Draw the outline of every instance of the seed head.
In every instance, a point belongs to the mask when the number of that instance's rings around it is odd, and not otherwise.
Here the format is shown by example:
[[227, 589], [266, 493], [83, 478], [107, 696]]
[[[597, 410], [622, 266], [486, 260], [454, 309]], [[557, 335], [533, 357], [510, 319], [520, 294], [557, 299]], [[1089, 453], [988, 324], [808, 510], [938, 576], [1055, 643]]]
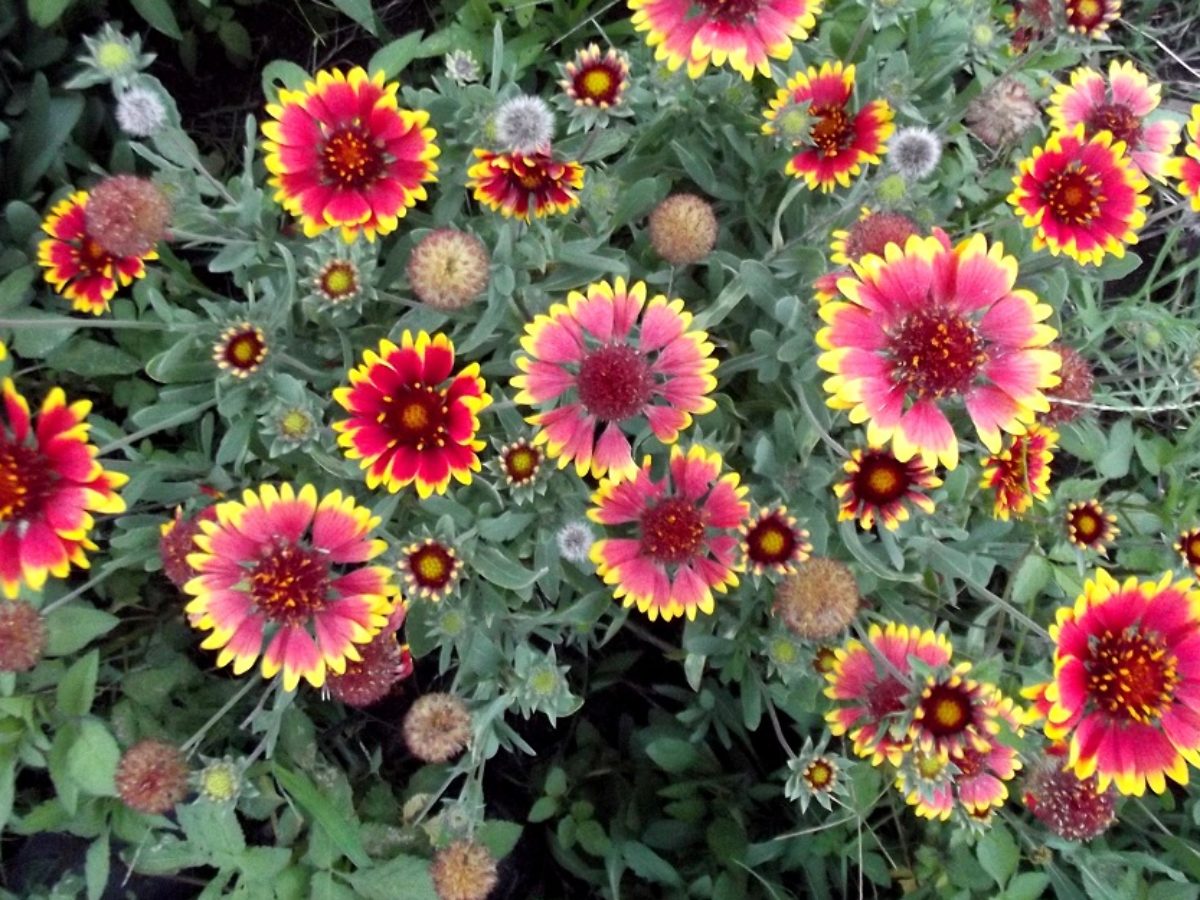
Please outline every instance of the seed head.
[[143, 138], [151, 137], [163, 128], [166, 123], [167, 112], [162, 100], [157, 92], [143, 87], [133, 87], [122, 92], [118, 97], [115, 114], [118, 125], [124, 133], [132, 137]]
[[184, 756], [176, 746], [159, 740], [147, 739], [134, 744], [123, 754], [117, 768], [115, 780], [119, 796], [128, 807], [147, 814], [163, 814], [168, 812], [187, 794], [188, 768]]
[[486, 247], [477, 236], [450, 228], [442, 228], [431, 232], [419, 241], [412, 251], [407, 267], [407, 274], [413, 291], [426, 305], [439, 310], [457, 310], [466, 307], [488, 287], [490, 258]]
[[709, 254], [715, 245], [718, 227], [716, 218], [711, 203], [698, 196], [687, 192], [666, 197], [651, 213], [649, 219], [649, 231], [650, 243], [657, 254], [672, 265], [685, 265], [701, 261]]
[[416, 700], [405, 717], [402, 728], [406, 745], [412, 754], [422, 761], [430, 763], [441, 763], [449, 761], [463, 751], [470, 742], [472, 734], [472, 723], [470, 714], [462, 700], [448, 693], [429, 693]]
[[26, 601], [0, 601], [0, 672], [24, 672], [33, 668], [41, 658], [47, 642], [46, 628], [40, 613]]
[[1073, 771], [1063, 768], [1063, 758], [1049, 753], [1032, 771], [1026, 782], [1023, 798], [1026, 805], [1034, 815], [1055, 833], [1069, 840], [1084, 841], [1090, 840], [1105, 832], [1115, 821], [1115, 793], [1111, 785], [1104, 791], [1099, 791], [1096, 775], [1081, 780]]
[[497, 863], [485, 846], [471, 840], [458, 840], [436, 853], [430, 871], [435, 891], [439, 900], [485, 900], [497, 884]]
[[968, 105], [966, 112], [966, 122], [973, 133], [984, 143], [993, 148], [998, 148], [1016, 143], [1024, 133], [1040, 121], [1041, 112], [1022, 83], [1010, 77], [1005, 77], [994, 82]]
[[119, 175], [106, 178], [90, 192], [85, 209], [86, 224], [89, 232], [105, 250], [120, 257], [143, 256], [152, 251], [158, 242], [166, 238], [171, 214], [170, 204], [162, 190], [151, 180], [130, 175]]
[[469, 50], [455, 49], [447, 54], [444, 59], [446, 73], [457, 85], [462, 86], [480, 80], [480, 66]]
[[494, 118], [497, 140], [508, 150], [522, 154], [532, 154], [549, 147], [554, 135], [554, 115], [548, 104], [538, 96], [522, 95], [504, 102], [496, 111]]
[[1048, 424], [1055, 425], [1070, 422], [1082, 415], [1084, 408], [1075, 404], [1091, 402], [1094, 378], [1090, 362], [1077, 351], [1067, 345], [1055, 343], [1048, 348], [1061, 354], [1062, 364], [1059, 372], [1060, 384], [1045, 391], [1051, 409], [1042, 416], [1042, 421]]
[[583, 521], [572, 521], [563, 526], [557, 533], [556, 538], [561, 555], [565, 558], [577, 564], [581, 564], [587, 561], [591, 547], [594, 542], [594, 534], [591, 528]]
[[813, 557], [799, 567], [796, 573], [785, 578], [776, 585], [774, 611], [786, 627], [800, 638], [817, 641], [827, 640], [836, 636], [852, 622], [860, 606], [860, 600], [857, 583], [850, 569], [841, 562], [821, 557]]
[[909, 181], [917, 181], [928, 177], [937, 167], [942, 152], [940, 139], [929, 129], [918, 127], [906, 127], [898, 131], [892, 138], [888, 154], [889, 164], [895, 171]]

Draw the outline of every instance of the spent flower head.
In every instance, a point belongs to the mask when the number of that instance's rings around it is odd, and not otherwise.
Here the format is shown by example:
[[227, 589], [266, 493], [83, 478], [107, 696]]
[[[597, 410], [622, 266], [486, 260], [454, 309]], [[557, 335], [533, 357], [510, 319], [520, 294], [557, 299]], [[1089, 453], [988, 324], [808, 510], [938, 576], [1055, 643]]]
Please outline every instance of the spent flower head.
[[563, 525], [556, 534], [556, 540], [561, 556], [578, 565], [582, 565], [587, 562], [589, 553], [595, 538], [594, 532], [587, 523], [581, 520], [574, 520]]
[[115, 109], [115, 117], [118, 125], [125, 134], [137, 138], [146, 138], [154, 136], [167, 125], [167, 109], [161, 97], [157, 91], [141, 86], [134, 86], [122, 91], [118, 94]]
[[934, 172], [940, 160], [942, 151], [941, 141], [933, 131], [922, 127], [905, 127], [897, 131], [892, 138], [887, 159], [889, 166], [906, 179], [910, 181], [918, 181], [926, 178]]
[[539, 97], [531, 95], [519, 95], [502, 103], [493, 115], [497, 141], [506, 150], [521, 154], [531, 154], [547, 150], [554, 137], [554, 115], [548, 104]]
[[448, 77], [461, 87], [480, 80], [481, 73], [480, 64], [469, 50], [455, 49], [446, 54], [444, 61], [445, 70]]

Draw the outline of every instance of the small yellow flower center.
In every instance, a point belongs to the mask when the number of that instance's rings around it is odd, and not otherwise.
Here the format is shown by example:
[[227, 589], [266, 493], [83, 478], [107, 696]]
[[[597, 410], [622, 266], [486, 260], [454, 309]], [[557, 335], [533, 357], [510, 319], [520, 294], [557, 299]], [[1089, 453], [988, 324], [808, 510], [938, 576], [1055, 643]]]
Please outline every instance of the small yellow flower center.
[[783, 534], [777, 530], [769, 529], [759, 536], [759, 548], [765, 553], [769, 555], [774, 555], [779, 553], [783, 548], [785, 543], [785, 539]]
[[122, 42], [116, 41], [109, 41], [100, 45], [96, 53], [96, 60], [99, 67], [104, 71], [110, 73], [118, 72], [130, 66], [134, 60], [133, 54], [128, 46]]
[[236, 796], [238, 788], [238, 782], [237, 773], [233, 766], [223, 763], [218, 763], [209, 766], [201, 772], [200, 785], [201, 793], [209, 799], [215, 802], [227, 802]]
[[595, 100], [604, 99], [613, 87], [613, 79], [610, 73], [604, 68], [593, 68], [584, 75], [582, 80], [585, 96]]
[[918, 754], [917, 758], [916, 769], [918, 773], [922, 778], [929, 779], [934, 779], [940, 776], [945, 769], [945, 763], [936, 755], [922, 754]]
[[444, 578], [446, 574], [446, 564], [438, 555], [428, 554], [418, 560], [417, 565], [417, 569], [422, 577], [432, 581]]
[[795, 646], [791, 641], [781, 638], [775, 641], [772, 646], [772, 656], [779, 662], [785, 664], [789, 664], [795, 661], [797, 655]]
[[412, 403], [405, 407], [400, 414], [400, 419], [405, 427], [414, 430], [423, 428], [429, 423], [429, 416], [425, 406], [419, 403]]
[[358, 287], [357, 275], [353, 263], [343, 262], [333, 262], [326, 267], [320, 278], [320, 289], [326, 296], [333, 300], [340, 300], [354, 293]]
[[1082, 18], [1087, 19], [1091, 19], [1100, 15], [1101, 11], [1101, 7], [1098, 0], [1078, 0], [1076, 7], [1077, 15]]
[[290, 409], [283, 414], [279, 421], [279, 428], [284, 436], [294, 439], [299, 439], [308, 435], [311, 430], [313, 422], [307, 411], [300, 409]]
[[543, 668], [535, 672], [530, 678], [529, 685], [532, 692], [540, 696], [547, 697], [552, 695], [556, 690], [558, 683], [558, 673], [551, 669]]
[[834, 775], [832, 766], [824, 760], [818, 759], [810, 763], [804, 773], [804, 778], [813, 790], [820, 790], [827, 788], [832, 782]]

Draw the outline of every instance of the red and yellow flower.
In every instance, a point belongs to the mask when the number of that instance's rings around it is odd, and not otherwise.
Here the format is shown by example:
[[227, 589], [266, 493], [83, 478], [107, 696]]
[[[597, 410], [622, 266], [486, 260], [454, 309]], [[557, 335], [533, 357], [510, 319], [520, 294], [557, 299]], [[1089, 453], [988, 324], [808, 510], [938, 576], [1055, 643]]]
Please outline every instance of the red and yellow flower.
[[1081, 550], [1094, 550], [1101, 555], [1107, 556], [1107, 547], [1121, 531], [1116, 525], [1116, 516], [1106, 513], [1102, 505], [1096, 500], [1070, 503], [1065, 516], [1065, 525], [1069, 542]]
[[1013, 436], [1007, 448], [983, 460], [983, 473], [980, 484], [981, 488], [994, 491], [993, 514], [996, 519], [1008, 520], [1010, 516], [1020, 517], [1031, 508], [1035, 500], [1045, 501], [1049, 496], [1050, 467], [1059, 436], [1057, 432], [1040, 425], [1033, 425], [1022, 435]]
[[311, 237], [337, 227], [349, 242], [362, 234], [370, 240], [394, 231], [407, 209], [428, 197], [423, 183], [436, 181], [438, 148], [434, 143], [436, 131], [428, 127], [429, 113], [399, 108], [397, 101], [398, 82], [386, 82], [382, 71], [371, 75], [357, 66], [346, 73], [338, 69], [320, 71], [298, 91], [280, 89], [278, 102], [265, 106], [270, 119], [262, 124], [266, 167], [271, 174], [268, 183], [277, 190], [273, 198], [301, 221], [306, 236]]
[[449, 595], [453, 590], [460, 574], [462, 565], [454, 548], [431, 537], [405, 547], [399, 562], [399, 568], [403, 576], [409, 595], [437, 601]]
[[1067, 764], [1081, 780], [1096, 774], [1100, 792], [1113, 782], [1121, 794], [1142, 796], [1147, 786], [1156, 794], [1167, 791], [1166, 777], [1182, 785], [1188, 782], [1188, 764], [1200, 767], [1200, 594], [1191, 579], [1175, 581], [1169, 572], [1156, 582], [1132, 577], [1120, 584], [1104, 570], [1098, 570], [1073, 605], [1060, 608], [1049, 632], [1055, 644], [1053, 678], [1047, 685], [1027, 690], [1040, 695], [1045, 714], [1044, 731], [1051, 740], [1069, 740]]
[[1108, 28], [1110, 24], [1118, 18], [1121, 10], [1122, 0], [1065, 0], [1065, 13], [1068, 30], [1081, 35], [1094, 38], [1102, 35]]
[[894, 130], [892, 109], [885, 99], [874, 99], [855, 112], [849, 108], [855, 85], [855, 67], [836, 62], [795, 74], [764, 109], [763, 134], [776, 134], [779, 117], [795, 108], [809, 118], [806, 138], [792, 141], [796, 152], [786, 166], [787, 174], [804, 179], [810, 190], [832, 191], [835, 185], [849, 186], [851, 177], [858, 175], [865, 164], [879, 164], [881, 155], [886, 153], [886, 142]]
[[540, 429], [533, 440], [564, 468], [573, 460], [577, 474], [621, 480], [637, 473], [628, 432], [646, 425], [663, 444], [673, 443], [696, 415], [710, 412], [716, 404], [707, 395], [716, 387], [714, 349], [703, 331], [689, 330], [692, 319], [680, 300], [658, 295], [647, 301], [647, 285], [618, 278], [614, 284], [599, 282], [588, 285], [586, 294], [575, 292], [527, 325], [516, 364], [521, 373], [513, 378], [514, 402], [543, 409], [526, 420]]
[[115, 489], [127, 483], [127, 475], [104, 469], [96, 458], [99, 450], [88, 441], [90, 401], [68, 403], [62, 388], [52, 388], [45, 397], [34, 424], [27, 399], [16, 390], [13, 380], [7, 378], [2, 381], [3, 408], [0, 412], [0, 583], [7, 598], [16, 598], [22, 584], [39, 591], [49, 577], [66, 578], [72, 566], [89, 568], [86, 552], [98, 549], [88, 537], [94, 527], [93, 513], [114, 514], [124, 512], [125, 506]]
[[1200, 528], [1192, 528], [1181, 533], [1173, 545], [1175, 550], [1179, 553], [1185, 565], [1198, 575], [1200, 575]]
[[556, 160], [550, 152], [521, 153], [513, 152], [496, 152], [484, 149], [475, 149], [474, 154], [478, 161], [468, 169], [468, 188], [473, 189], [474, 198], [493, 211], [498, 211], [506, 218], [517, 218], [527, 222], [533, 217], [541, 218], [570, 211], [579, 203], [578, 191], [583, 188], [584, 170], [579, 162]]
[[195, 629], [209, 632], [201, 647], [218, 651], [217, 666], [232, 664], [234, 674], [245, 674], [262, 656], [261, 673], [269, 680], [281, 672], [284, 691], [295, 690], [301, 677], [314, 687], [323, 686], [327, 672], [344, 673], [347, 662], [361, 660], [357, 645], [366, 644], [387, 625], [396, 592], [389, 567], [363, 565], [386, 550], [385, 542], [367, 536], [381, 521], [337, 490], [319, 499], [314, 486], [266, 485], [244, 491], [241, 501], [225, 501], [216, 505], [216, 521], [202, 519], [195, 541], [198, 550], [187, 558], [197, 574], [183, 589], [194, 597], [185, 608]]
[[1072, 131], [1052, 134], [1044, 145], [1034, 149], [1032, 156], [1022, 161], [1013, 180], [1016, 189], [1007, 198], [1026, 227], [1034, 230], [1033, 249], [1048, 248], [1053, 255], [1064, 253], [1080, 263], [1100, 265], [1107, 252], [1122, 258], [1125, 244], [1137, 243], [1137, 232], [1145, 223], [1144, 207], [1149, 205], [1148, 182], [1132, 162], [1124, 142], [1115, 140], [1107, 129], [1087, 138], [1084, 123], [1078, 123]]
[[259, 370], [269, 351], [265, 335], [261, 329], [249, 322], [242, 322], [231, 326], [223, 331], [213, 346], [213, 358], [219, 368], [237, 378], [247, 378]]
[[770, 77], [770, 59], [787, 60], [793, 52], [793, 41], [804, 41], [815, 27], [822, 5], [821, 0], [627, 0], [635, 30], [647, 32], [647, 44], [655, 49], [655, 60], [665, 61], [671, 72], [686, 64], [689, 77], [698, 79], [710, 64], [717, 66], [727, 65], [750, 81], [756, 72]]
[[822, 304], [818, 313], [827, 324], [815, 337], [823, 351], [817, 363], [833, 375], [824, 382], [831, 408], [848, 410], [851, 423], [867, 423], [867, 443], [880, 448], [888, 443], [901, 463], [918, 456], [928, 468], [940, 462], [949, 470], [958, 464], [958, 441], [943, 406], [961, 398], [982, 442], [993, 454], [1001, 449], [1001, 430], [1020, 435], [1049, 405], [1043, 391], [1058, 382], [1059, 354], [1047, 349], [1058, 333], [1043, 322], [1053, 311], [1027, 290], [1014, 288], [1018, 272], [1016, 260], [978, 234], [953, 247], [941, 231], [930, 237], [908, 237], [903, 249], [892, 243], [882, 256], [869, 255], [851, 264], [854, 275], [838, 281], [839, 299]]
[[700, 612], [710, 615], [714, 609], [713, 590], [722, 593], [739, 584], [738, 529], [750, 508], [742, 498], [747, 491], [736, 473], [721, 474], [722, 456], [695, 445], [686, 454], [676, 445], [671, 451], [668, 473], [660, 479], [653, 479], [648, 455], [634, 478], [623, 480], [604, 479], [593, 496], [588, 518], [604, 526], [621, 528], [628, 536], [597, 540], [589, 555], [604, 583], [614, 586], [614, 596], [627, 607], [635, 605], [653, 621], [660, 616], [665, 620], [686, 615], [690, 621]]
[[1071, 74], [1069, 84], [1059, 85], [1054, 92], [1047, 112], [1054, 131], [1073, 132], [1078, 125], [1083, 125], [1085, 137], [1089, 139], [1106, 129], [1115, 140], [1124, 144], [1135, 168], [1148, 178], [1163, 179], [1166, 165], [1180, 136], [1179, 125], [1169, 120], [1146, 121], [1160, 103], [1161, 85], [1151, 84], [1148, 77], [1131, 63], [1113, 60], [1110, 65], [1107, 81], [1101, 72], [1086, 66], [1075, 69]]
[[1183, 156], [1174, 158], [1167, 163], [1166, 174], [1178, 180], [1178, 189], [1183, 196], [1190, 198], [1191, 209], [1200, 212], [1200, 103], [1193, 105], [1187, 127], [1188, 138], [1183, 147]]
[[577, 52], [573, 60], [563, 66], [565, 78], [559, 82], [559, 86], [576, 106], [605, 110], [619, 106], [629, 85], [629, 56], [613, 47], [602, 53], [598, 45], [592, 43]]
[[85, 212], [88, 196], [87, 192], [77, 191], [55, 205], [40, 227], [49, 237], [40, 242], [38, 248], [38, 263], [45, 269], [44, 278], [59, 293], [70, 299], [76, 311], [100, 315], [109, 310], [109, 302], [119, 289], [146, 275], [145, 261], [158, 259], [157, 251], [152, 250], [141, 256], [118, 257], [104, 250], [88, 230]]
[[856, 754], [878, 765], [886, 760], [896, 765], [913, 741], [902, 726], [909, 709], [913, 658], [932, 668], [946, 665], [952, 657], [952, 646], [944, 635], [890, 621], [884, 629], [873, 623], [868, 630], [869, 648], [855, 638], [835, 650], [836, 658], [833, 668], [824, 675], [829, 683], [824, 694], [838, 705], [825, 716], [834, 736], [848, 735]]
[[843, 466], [846, 477], [832, 487], [840, 503], [838, 521], [858, 520], [861, 528], [869, 531], [877, 521], [892, 532], [910, 517], [907, 504], [912, 504], [927, 514], [934, 512], [935, 502], [924, 492], [940, 486], [943, 481], [917, 459], [901, 462], [888, 450], [880, 448], [855, 448]]
[[446, 492], [452, 477], [463, 485], [471, 483], [471, 473], [481, 469], [478, 453], [485, 443], [475, 438], [479, 425], [478, 413], [492, 403], [476, 362], [453, 374], [455, 359], [453, 342], [443, 334], [430, 335], [422, 331], [415, 337], [406, 329], [398, 346], [385, 338], [376, 350], [365, 350], [362, 363], [349, 372], [350, 386], [337, 388], [332, 396], [351, 416], [332, 424], [346, 458], [360, 460], [367, 484], [372, 490], [384, 484], [391, 493], [414, 483], [421, 499]]
[[742, 552], [746, 568], [758, 575], [768, 571], [782, 575], [795, 574], [798, 565], [809, 559], [812, 549], [807, 530], [798, 527], [796, 519], [788, 514], [786, 506], [778, 506], [764, 509], [751, 521], [742, 524], [740, 530], [742, 537]]
[[999, 727], [996, 719], [1006, 704], [1011, 710], [1012, 704], [991, 684], [977, 681], [969, 677], [971, 665], [963, 662], [952, 669], [946, 668], [928, 676], [912, 707], [912, 721], [908, 733], [914, 747], [925, 753], [947, 759], [970, 748], [985, 753], [990, 746]]

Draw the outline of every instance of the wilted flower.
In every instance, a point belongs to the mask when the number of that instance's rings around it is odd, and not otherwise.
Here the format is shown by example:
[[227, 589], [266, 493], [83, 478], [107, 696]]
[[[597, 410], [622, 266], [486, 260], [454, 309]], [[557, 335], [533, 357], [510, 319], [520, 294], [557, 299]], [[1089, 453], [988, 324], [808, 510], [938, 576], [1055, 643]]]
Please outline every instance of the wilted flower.
[[118, 257], [145, 257], [154, 251], [156, 244], [167, 237], [171, 214], [171, 206], [164, 192], [151, 180], [131, 175], [108, 176], [90, 191], [84, 211], [88, 231], [103, 249]]
[[920, 234], [920, 228], [912, 218], [899, 212], [874, 210], [863, 208], [858, 219], [846, 229], [833, 231], [831, 235], [831, 252], [830, 261], [836, 265], [847, 266], [869, 254], [884, 257], [888, 244], [895, 244], [903, 251], [908, 237]]
[[470, 51], [462, 49], [454, 49], [444, 56], [445, 71], [448, 77], [460, 86], [478, 81], [481, 75], [479, 63]]
[[199, 521], [204, 520], [211, 520], [215, 518], [214, 508], [210, 506], [200, 510], [192, 515], [184, 517], [182, 507], [176, 507], [174, 517], [163, 523], [160, 527], [159, 549], [165, 576], [181, 591], [183, 586], [195, 576], [196, 572], [187, 561], [187, 556], [198, 551], [193, 539], [200, 531]]
[[189, 774], [186, 760], [176, 745], [153, 739], [146, 739], [135, 744], [122, 755], [115, 773], [116, 788], [121, 799], [131, 809], [148, 814], [163, 814], [169, 812], [187, 793]]
[[494, 114], [494, 120], [497, 140], [503, 149], [517, 154], [526, 155], [547, 152], [554, 135], [554, 115], [548, 104], [538, 96], [521, 95], [503, 102]]
[[120, 93], [117, 98], [115, 114], [118, 125], [124, 133], [132, 137], [143, 138], [151, 137], [163, 128], [167, 120], [167, 110], [160, 96], [156, 91], [142, 87], [132, 87]]
[[1079, 417], [1085, 409], [1079, 405], [1091, 402], [1094, 378], [1090, 362], [1077, 351], [1064, 344], [1054, 343], [1047, 348], [1060, 354], [1062, 365], [1059, 371], [1060, 383], [1044, 392], [1050, 403], [1050, 409], [1042, 415], [1041, 420], [1048, 425], [1070, 422]]
[[662, 258], [673, 265], [685, 265], [700, 262], [712, 251], [717, 239], [718, 225], [711, 203], [695, 194], [679, 193], [668, 197], [656, 206], [649, 216], [649, 237], [652, 248]]
[[1094, 774], [1082, 779], [1066, 765], [1063, 754], [1048, 753], [1031, 771], [1025, 783], [1023, 800], [1030, 812], [1055, 833], [1068, 840], [1088, 841], [1107, 831], [1115, 821], [1115, 805], [1116, 793], [1111, 786], [1103, 790], [1099, 790], [1097, 778]]
[[926, 178], [935, 170], [940, 160], [942, 149], [940, 140], [930, 129], [919, 127], [906, 127], [896, 131], [890, 142], [888, 160], [889, 166], [908, 180], [914, 181]]
[[797, 567], [794, 573], [784, 578], [775, 586], [773, 612], [792, 633], [806, 640], [824, 640], [834, 637], [846, 629], [855, 618], [861, 602], [857, 582], [849, 568], [839, 561], [822, 557], [813, 557]]
[[429, 693], [421, 696], [413, 703], [403, 721], [402, 730], [406, 746], [413, 755], [426, 763], [444, 763], [460, 754], [470, 743], [472, 736], [472, 722], [470, 713], [461, 699], [454, 695], [446, 693]]
[[498, 881], [497, 864], [488, 849], [481, 844], [472, 840], [458, 840], [436, 853], [430, 868], [430, 874], [438, 900], [486, 900]]
[[984, 143], [990, 147], [997, 148], [1016, 143], [1024, 133], [1036, 125], [1041, 119], [1041, 112], [1023, 84], [1011, 77], [1005, 77], [994, 82], [968, 104], [965, 116], [970, 130]]
[[407, 605], [401, 600], [389, 617], [388, 624], [368, 643], [358, 647], [360, 659], [348, 661], [344, 672], [328, 674], [326, 686], [333, 697], [349, 706], [364, 708], [386, 697], [395, 685], [413, 673], [413, 661], [407, 645], [398, 643], [397, 634], [406, 617]]
[[47, 642], [47, 634], [44, 622], [38, 610], [24, 600], [0, 601], [0, 672], [24, 672], [33, 668], [41, 658]]

